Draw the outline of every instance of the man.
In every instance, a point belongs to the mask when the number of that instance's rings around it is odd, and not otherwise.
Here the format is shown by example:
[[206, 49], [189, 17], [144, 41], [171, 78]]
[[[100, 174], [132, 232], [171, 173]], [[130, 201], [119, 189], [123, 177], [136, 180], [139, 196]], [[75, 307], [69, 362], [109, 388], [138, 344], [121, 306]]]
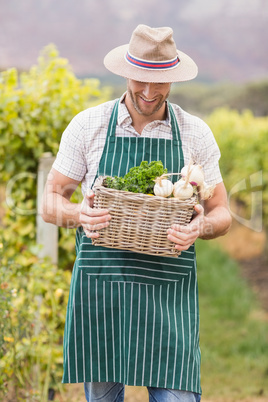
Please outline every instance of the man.
[[[111, 71], [127, 78], [127, 92], [118, 100], [108, 102], [80, 113], [72, 121], [63, 134], [58, 154], [48, 179], [44, 195], [43, 214], [45, 221], [66, 227], [77, 227], [76, 247], [77, 255], [73, 273], [66, 319], [64, 342], [64, 369], [63, 382], [70, 383], [84, 382], [87, 401], [124, 401], [124, 384], [148, 387], [150, 401], [199, 401], [201, 392], [200, 378], [199, 322], [197, 283], [194, 243], [197, 238], [208, 239], [223, 235], [228, 231], [231, 221], [227, 205], [227, 197], [218, 164], [220, 153], [211, 131], [203, 121], [185, 112], [177, 105], [172, 105], [167, 101], [171, 83], [193, 79], [197, 74], [197, 67], [191, 58], [176, 48], [171, 28], [152, 28], [140, 24], [134, 31], [129, 44], [113, 49], [104, 59], [105, 66]], [[115, 175], [122, 176], [133, 166], [139, 165], [142, 160], [161, 160], [169, 172], [177, 172], [192, 159], [203, 168], [206, 182], [215, 186], [213, 197], [195, 208], [196, 215], [188, 226], [172, 225], [167, 232], [168, 239], [182, 252], [179, 258], [151, 256], [92, 245], [91, 240], [99, 236], [98, 231], [109, 225], [111, 217], [108, 210], [93, 208], [94, 194], [91, 189], [96, 177], [100, 175]], [[85, 198], [81, 205], [70, 203], [70, 196], [81, 181]]]

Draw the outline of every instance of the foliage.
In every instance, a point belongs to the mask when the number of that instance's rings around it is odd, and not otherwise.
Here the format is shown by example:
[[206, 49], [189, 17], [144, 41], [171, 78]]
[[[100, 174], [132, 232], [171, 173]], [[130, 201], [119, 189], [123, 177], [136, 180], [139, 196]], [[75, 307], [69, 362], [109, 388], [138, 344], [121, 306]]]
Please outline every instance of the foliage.
[[[109, 88], [101, 88], [97, 80], [78, 80], [74, 75], [67, 61], [59, 57], [54, 45], [44, 48], [37, 65], [28, 72], [20, 74], [13, 68], [0, 74], [0, 162], [1, 184], [6, 186], [7, 204], [0, 231], [0, 262], [0, 398], [11, 380], [17, 394], [13, 399], [24, 398], [33, 401], [45, 400], [48, 388], [60, 383], [62, 363], [62, 339], [70, 277], [68, 269], [74, 260], [74, 231], [60, 230], [60, 259], [59, 270], [47, 260], [39, 261], [37, 254], [35, 223], [36, 215], [36, 175], [40, 156], [45, 152], [56, 154], [62, 132], [74, 115], [86, 108], [107, 100], [109, 96]], [[210, 254], [209, 250], [204, 247], [204, 261], [215, 261], [210, 271], [205, 268], [200, 270], [202, 305], [209, 317], [209, 323], [222, 322], [219, 326], [208, 327], [204, 332], [212, 337], [205, 340], [210, 347], [205, 348], [205, 358], [220, 360], [218, 376], [230, 369], [232, 364], [227, 348], [238, 353], [241, 362], [237, 373], [243, 364], [249, 364], [253, 374], [262, 378], [259, 374], [264, 369], [262, 356], [267, 355], [267, 343], [260, 341], [263, 329], [249, 318], [252, 296], [238, 282], [237, 276], [233, 276], [233, 267], [229, 260], [223, 263], [218, 252]], [[261, 183], [253, 188], [249, 186], [233, 195], [250, 210], [252, 190], [261, 191], [263, 196], [263, 222], [268, 223], [268, 199], [267, 118], [258, 118], [248, 111], [241, 113], [228, 109], [217, 109], [206, 119], [214, 133], [222, 153], [221, 168], [228, 192], [240, 181], [250, 182], [252, 176], [261, 171]], [[223, 324], [228, 328], [228, 344], [220, 337]], [[212, 270], [215, 265], [221, 268], [229, 281], [223, 281], [216, 270]], [[243, 352], [257, 356], [258, 365], [252, 360], [248, 363]], [[232, 347], [231, 338], [247, 333]], [[77, 202], [82, 198], [78, 190], [71, 200]], [[153, 174], [159, 176], [164, 172], [162, 168]], [[216, 353], [221, 341], [225, 346]], [[220, 93], [216, 92], [215, 97], [220, 103]], [[235, 326], [240, 322], [241, 331]], [[25, 395], [31, 389], [31, 395]], [[216, 287], [221, 282], [221, 288]], [[243, 304], [237, 302], [243, 299]]]
[[[13, 400], [46, 400], [48, 387], [61, 382], [62, 368], [62, 338], [70, 277], [70, 273], [66, 268], [72, 265], [74, 258], [74, 232], [61, 229], [59, 242], [60, 266], [66, 270], [58, 269], [47, 261], [40, 261], [36, 244], [36, 198], [38, 160], [45, 151], [56, 155], [62, 133], [74, 115], [86, 108], [107, 100], [109, 93], [108, 88], [100, 88], [100, 83], [96, 80], [87, 79], [83, 81], [76, 78], [66, 60], [59, 57], [56, 49], [52, 44], [43, 50], [36, 66], [32, 67], [30, 71], [19, 75], [15, 68], [0, 73], [0, 185], [6, 189], [6, 202], [0, 228], [1, 265], [0, 270], [1, 285], [0, 306], [0, 374], [0, 392], [4, 392], [5, 384], [14, 385], [17, 394]], [[79, 190], [72, 196], [72, 201], [78, 202], [81, 197]], [[26, 391], [30, 389], [32, 394], [27, 396]]]
[[238, 266], [233, 260], [220, 250], [215, 241], [208, 241], [198, 240], [197, 245], [197, 261], [200, 307], [200, 339], [202, 358], [201, 374], [204, 399], [215, 400], [220, 396], [222, 400], [235, 401], [244, 399], [253, 400], [259, 395], [268, 396], [268, 366], [267, 362], [268, 346], [268, 329], [267, 314], [261, 308], [257, 300], [256, 296], [242, 277]]
[[[57, 153], [61, 135], [70, 121], [77, 113], [86, 108], [107, 100], [109, 93], [109, 88], [101, 88], [98, 80], [92, 79], [80, 80], [75, 77], [66, 59], [60, 58], [56, 49], [53, 45], [48, 45], [41, 53], [37, 65], [32, 67], [30, 71], [19, 74], [14, 68], [0, 73], [0, 164], [1, 182], [6, 184], [8, 207], [3, 222], [6, 228], [5, 237], [9, 243], [8, 253], [14, 255], [24, 249], [25, 245], [34, 244], [35, 240], [36, 184], [36, 175], [40, 156], [45, 152]], [[65, 231], [61, 229], [60, 248], [60, 255], [64, 266], [72, 263], [74, 256], [74, 249], [70, 249], [70, 245]], [[77, 201], [79, 192], [73, 196], [73, 201]]]
[[160, 176], [165, 173], [167, 173], [167, 169], [164, 169], [162, 161], [153, 161], [149, 163], [149, 165], [147, 161], [142, 161], [140, 166], [136, 166], [131, 168], [127, 174], [123, 177], [118, 177], [116, 176], [112, 178], [109, 177], [105, 178], [104, 183], [103, 183], [105, 187], [112, 188], [119, 190], [128, 191], [136, 193], [152, 194], [155, 183], [154, 180], [155, 178]]
[[8, 246], [5, 242], [0, 244], [0, 258], [2, 262], [0, 269], [0, 389], [0, 397], [2, 401], [5, 393], [13, 400], [23, 400], [40, 401], [46, 401], [49, 387], [59, 389], [62, 375], [62, 342], [65, 318], [65, 313], [68, 296], [71, 272], [59, 269], [47, 261], [40, 262], [36, 254], [39, 248], [31, 249], [32, 257], [27, 268], [22, 264], [13, 261], [6, 257], [4, 252]]
[[245, 110], [250, 109], [254, 116], [268, 116], [268, 80], [264, 81], [250, 82], [245, 84], [225, 83], [204, 84], [197, 81], [173, 84], [170, 95], [170, 101], [176, 103], [189, 112], [195, 114], [202, 116], [206, 116], [213, 112], [214, 108], [229, 107], [242, 113]]
[[235, 109], [241, 112], [244, 110], [249, 109], [252, 111], [255, 116], [268, 116], [268, 81], [263, 81], [251, 82], [244, 86], [240, 87], [238, 93], [230, 99], [229, 103], [230, 107]]
[[[268, 143], [267, 139], [268, 135], [268, 117], [254, 117], [251, 111], [247, 110], [242, 113], [225, 108], [216, 110], [208, 117], [207, 121], [213, 132], [222, 154], [220, 165], [227, 190], [233, 199], [245, 206], [246, 212], [243, 218], [248, 221], [242, 221], [250, 226], [251, 229], [259, 231], [263, 228], [268, 232]], [[261, 198], [258, 200], [257, 195]]]

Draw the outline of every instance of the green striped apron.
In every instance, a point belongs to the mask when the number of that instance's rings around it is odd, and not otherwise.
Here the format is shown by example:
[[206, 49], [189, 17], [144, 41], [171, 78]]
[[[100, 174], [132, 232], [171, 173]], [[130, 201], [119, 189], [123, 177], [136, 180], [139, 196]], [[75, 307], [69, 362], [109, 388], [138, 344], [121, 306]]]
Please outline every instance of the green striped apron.
[[[78, 228], [76, 238], [76, 248], [77, 256], [73, 271], [67, 310], [64, 340], [64, 366], [63, 383], [92, 382], [120, 382], [128, 385], [147, 386], [178, 389], [201, 393], [200, 382], [199, 316], [195, 253], [194, 244], [178, 258], [155, 256], [91, 245], [91, 240], [86, 237], [82, 228]], [[124, 175], [131, 167], [139, 165], [141, 161], [161, 160], [169, 172], [179, 172], [184, 163], [179, 128], [172, 108], [169, 103], [173, 140], [139, 137], [115, 137], [118, 107], [117, 100], [111, 116], [105, 145], [99, 166], [98, 175]]]

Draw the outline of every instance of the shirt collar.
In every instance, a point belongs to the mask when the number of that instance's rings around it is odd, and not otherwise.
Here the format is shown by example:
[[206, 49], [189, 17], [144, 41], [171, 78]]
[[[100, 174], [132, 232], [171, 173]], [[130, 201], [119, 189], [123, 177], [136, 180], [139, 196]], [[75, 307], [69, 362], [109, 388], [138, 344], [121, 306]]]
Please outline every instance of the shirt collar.
[[[126, 91], [121, 97], [119, 100], [118, 115], [118, 124], [123, 127], [130, 126], [132, 123], [132, 119], [127, 108], [125, 104], [125, 101]], [[154, 123], [166, 125], [171, 127], [171, 122], [169, 108], [167, 108], [167, 115], [166, 120], [156, 120]]]

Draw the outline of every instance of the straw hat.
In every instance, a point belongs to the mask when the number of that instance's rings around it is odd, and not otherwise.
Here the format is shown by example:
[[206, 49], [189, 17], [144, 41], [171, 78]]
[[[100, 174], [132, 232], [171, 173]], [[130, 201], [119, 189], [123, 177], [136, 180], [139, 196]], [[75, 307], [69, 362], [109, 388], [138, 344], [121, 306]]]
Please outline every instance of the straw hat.
[[170, 83], [191, 80], [197, 76], [198, 69], [195, 63], [189, 56], [177, 49], [173, 37], [173, 31], [170, 27], [153, 28], [141, 24], [134, 30], [129, 44], [116, 47], [107, 54], [104, 59], [104, 64], [107, 69], [120, 76], [142, 82]]

